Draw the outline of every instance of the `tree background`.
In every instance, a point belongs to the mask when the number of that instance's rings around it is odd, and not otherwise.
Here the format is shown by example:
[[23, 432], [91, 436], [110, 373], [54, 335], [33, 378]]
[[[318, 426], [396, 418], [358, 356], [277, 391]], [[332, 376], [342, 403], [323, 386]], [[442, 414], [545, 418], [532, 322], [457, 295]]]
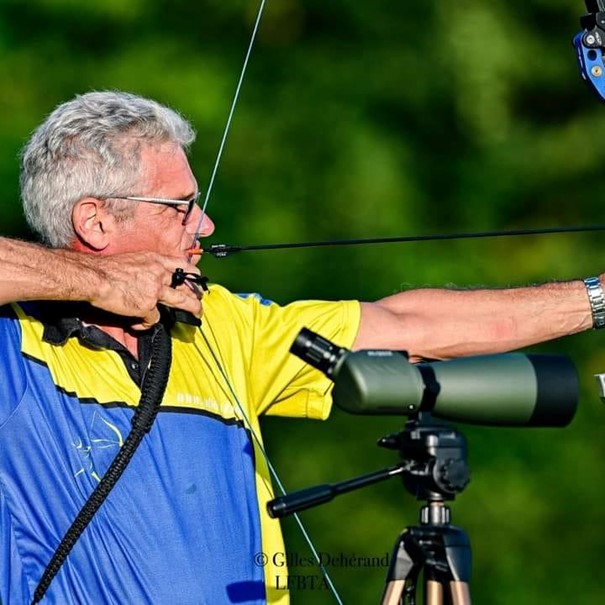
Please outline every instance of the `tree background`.
[[[268, 2], [208, 211], [218, 226], [212, 241], [245, 244], [600, 223], [605, 191], [601, 143], [605, 138], [605, 109], [580, 81], [571, 41], [585, 7], [580, 0], [431, 0], [416, 3], [379, 0], [281, 0]], [[153, 97], [180, 110], [199, 130], [190, 158], [202, 190], [206, 188], [257, 9], [253, 1], [116, 0], [88, 4], [74, 0], [3, 0], [0, 6], [0, 222], [2, 234], [29, 238], [18, 202], [18, 154], [33, 128], [59, 103], [87, 90], [121, 89]], [[473, 545], [473, 599], [479, 604], [602, 603], [600, 564], [605, 555], [601, 512], [605, 417], [592, 374], [605, 370], [602, 334], [587, 333], [532, 349], [568, 353], [577, 365], [583, 390], [576, 420], [565, 430], [459, 427], [468, 438], [473, 481], [452, 506], [454, 523], [466, 529]], [[247, 252], [222, 261], [204, 257], [201, 268], [213, 279], [238, 292], [257, 291], [281, 304], [297, 298], [376, 298], [416, 286], [504, 286], [583, 277], [604, 271], [599, 235], [581, 234], [271, 252]], [[343, 479], [392, 464], [397, 457], [374, 446], [377, 437], [401, 429], [404, 418], [353, 418], [337, 411], [325, 424], [272, 418], [265, 423], [266, 447], [288, 490]], [[301, 516], [319, 550], [333, 554], [381, 556], [389, 551], [401, 528], [416, 523], [419, 505], [396, 480], [346, 496]], [[382, 568], [329, 568], [344, 603], [378, 603], [386, 570]], [[335, 603], [329, 592], [307, 588], [293, 590], [293, 603]], [[284, 522], [289, 551], [309, 556], [293, 521]], [[292, 575], [316, 575], [318, 571], [293, 566]]]

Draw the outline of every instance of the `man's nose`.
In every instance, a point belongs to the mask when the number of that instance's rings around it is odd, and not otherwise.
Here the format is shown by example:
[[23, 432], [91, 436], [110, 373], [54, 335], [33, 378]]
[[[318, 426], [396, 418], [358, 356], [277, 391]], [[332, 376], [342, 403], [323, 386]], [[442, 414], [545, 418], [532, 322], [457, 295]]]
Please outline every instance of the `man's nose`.
[[194, 230], [198, 230], [201, 237], [208, 237], [214, 232], [215, 228], [214, 222], [212, 220], [205, 212], [202, 221], [200, 225], [200, 220], [202, 217], [202, 211], [200, 207], [196, 206], [187, 224], [187, 231], [194, 235]]
[[214, 232], [215, 228], [214, 222], [212, 220], [208, 215], [204, 213], [202, 224], [200, 228], [200, 235], [204, 237], [208, 237]]

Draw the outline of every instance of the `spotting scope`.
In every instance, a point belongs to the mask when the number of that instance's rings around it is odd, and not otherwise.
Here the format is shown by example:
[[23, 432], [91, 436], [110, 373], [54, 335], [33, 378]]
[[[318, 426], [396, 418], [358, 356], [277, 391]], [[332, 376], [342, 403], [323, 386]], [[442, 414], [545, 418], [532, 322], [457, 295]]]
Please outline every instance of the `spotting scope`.
[[579, 394], [579, 383], [575, 366], [566, 355], [512, 353], [466, 357], [443, 361], [410, 363], [405, 352], [386, 350], [367, 350], [353, 351], [340, 347], [304, 327], [289, 350], [334, 381], [333, 404], [349, 413], [371, 415], [416, 415], [421, 412], [430, 412], [433, 416], [466, 423], [493, 426], [563, 427], [570, 423], [576, 412]]

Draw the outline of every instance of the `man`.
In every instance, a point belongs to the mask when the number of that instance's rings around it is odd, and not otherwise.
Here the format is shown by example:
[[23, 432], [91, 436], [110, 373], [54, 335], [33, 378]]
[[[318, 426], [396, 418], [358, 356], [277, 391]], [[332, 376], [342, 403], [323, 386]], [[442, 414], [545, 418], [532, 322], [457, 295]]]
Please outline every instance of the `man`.
[[602, 320], [599, 302], [602, 291], [598, 279], [505, 290], [452, 291], [427, 289], [404, 292], [373, 303], [301, 301], [281, 308], [256, 296], [239, 297], [214, 284], [204, 298], [187, 283], [171, 288], [175, 269], [200, 274], [187, 251], [215, 229], [209, 217], [202, 218], [196, 203], [198, 187], [184, 153], [195, 137], [190, 126], [176, 113], [152, 101], [120, 92], [88, 93], [58, 107], [36, 131], [23, 152], [21, 181], [24, 209], [31, 225], [50, 248], [0, 238], [0, 376], [0, 602], [28, 604], [59, 542], [124, 443], [148, 368], [160, 305], [203, 316], [201, 328], [179, 321], [170, 323], [173, 361], [159, 414], [125, 472], [74, 547], [48, 589], [49, 603], [287, 603], [287, 594], [276, 586], [273, 568], [256, 566], [253, 554], [283, 552], [279, 524], [264, 513], [272, 489], [262, 453], [258, 420], [262, 413], [323, 418], [329, 414], [329, 380], [287, 352], [299, 329], [306, 326], [345, 347], [407, 349], [414, 360], [506, 351], [589, 329]]

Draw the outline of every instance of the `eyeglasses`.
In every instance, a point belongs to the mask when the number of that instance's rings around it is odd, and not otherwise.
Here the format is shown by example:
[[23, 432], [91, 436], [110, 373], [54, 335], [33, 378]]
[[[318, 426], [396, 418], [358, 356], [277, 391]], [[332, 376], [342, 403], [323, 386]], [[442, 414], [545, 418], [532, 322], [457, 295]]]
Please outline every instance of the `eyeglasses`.
[[184, 213], [182, 224], [186, 225], [193, 211], [193, 210], [200, 198], [201, 192], [197, 192], [193, 198], [183, 200], [151, 197], [129, 196], [111, 196], [104, 199], [117, 199], [151, 203], [173, 206], [187, 206]]

